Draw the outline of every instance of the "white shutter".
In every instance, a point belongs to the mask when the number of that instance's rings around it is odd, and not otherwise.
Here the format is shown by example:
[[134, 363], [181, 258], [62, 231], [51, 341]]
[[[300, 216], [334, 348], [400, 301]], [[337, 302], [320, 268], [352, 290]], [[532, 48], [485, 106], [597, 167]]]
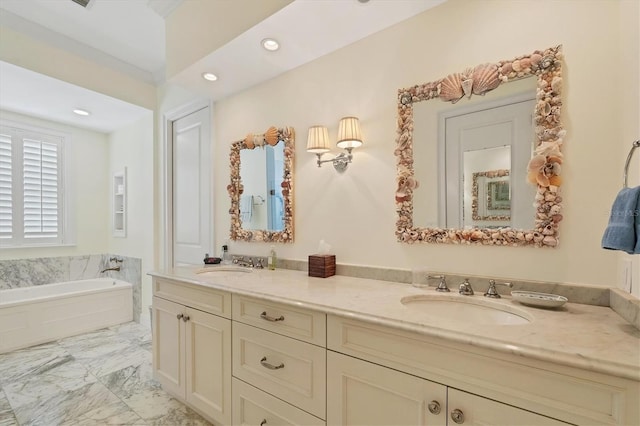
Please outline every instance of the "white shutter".
[[8, 239], [12, 237], [13, 225], [12, 181], [12, 151], [11, 136], [4, 133], [0, 135], [0, 239]]
[[60, 168], [59, 167], [59, 144], [24, 138], [23, 143], [24, 222], [24, 238], [57, 238], [59, 233], [59, 202], [58, 197]]

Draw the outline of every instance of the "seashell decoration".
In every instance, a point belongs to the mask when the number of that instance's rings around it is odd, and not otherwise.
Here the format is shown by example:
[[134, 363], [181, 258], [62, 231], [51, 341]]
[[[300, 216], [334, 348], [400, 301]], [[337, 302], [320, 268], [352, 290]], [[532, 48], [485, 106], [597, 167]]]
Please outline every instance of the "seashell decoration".
[[270, 127], [264, 134], [264, 141], [271, 146], [275, 146], [279, 141], [277, 128], [274, 127]]
[[487, 64], [480, 65], [474, 68], [472, 76], [473, 86], [473, 94], [479, 95], [483, 95], [487, 92], [493, 90], [499, 86], [501, 82], [498, 72], [498, 66], [495, 64]]
[[[451, 74], [443, 79], [398, 90], [398, 103], [397, 135], [395, 152], [397, 168], [396, 210], [397, 214], [395, 235], [398, 241], [409, 244], [424, 243], [470, 244], [512, 246], [556, 247], [559, 243], [558, 227], [562, 219], [562, 198], [558, 192], [562, 182], [560, 174], [563, 161], [561, 149], [566, 132], [560, 122], [562, 79], [562, 58], [561, 45], [542, 50], [537, 50], [530, 54], [492, 64], [483, 64], [475, 67], [471, 73], [467, 71]], [[414, 175], [413, 160], [413, 103], [438, 98], [444, 101], [455, 103], [463, 97], [472, 94], [480, 95], [496, 88], [503, 82], [507, 82], [534, 75], [537, 79], [536, 105], [534, 116], [536, 143], [535, 154], [529, 165], [529, 177], [537, 186], [534, 204], [536, 213], [534, 229], [522, 230], [508, 228], [488, 229], [450, 229], [414, 227], [411, 181]]]
[[245, 137], [244, 142], [247, 149], [254, 149], [255, 146], [254, 141], [254, 135], [250, 133]]

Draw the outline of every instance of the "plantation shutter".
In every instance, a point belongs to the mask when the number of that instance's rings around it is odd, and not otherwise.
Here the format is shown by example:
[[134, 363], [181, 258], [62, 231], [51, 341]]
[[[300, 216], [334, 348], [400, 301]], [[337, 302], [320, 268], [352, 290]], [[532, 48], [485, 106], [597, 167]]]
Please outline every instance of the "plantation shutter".
[[13, 227], [13, 214], [12, 191], [12, 151], [11, 136], [0, 132], [0, 239], [8, 239], [12, 237]]
[[24, 238], [57, 238], [60, 231], [59, 220], [60, 216], [58, 195], [59, 191], [60, 172], [59, 163], [59, 144], [25, 138], [23, 142], [23, 183], [24, 193], [23, 197], [24, 207]]

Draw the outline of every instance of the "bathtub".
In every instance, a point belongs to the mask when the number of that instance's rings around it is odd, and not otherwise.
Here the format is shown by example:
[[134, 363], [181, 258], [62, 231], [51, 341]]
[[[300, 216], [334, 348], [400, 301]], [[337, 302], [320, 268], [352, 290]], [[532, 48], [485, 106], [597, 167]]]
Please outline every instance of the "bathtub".
[[132, 284], [111, 278], [97, 278], [95, 279], [74, 281], [4, 290], [0, 290], [0, 353], [6, 352], [130, 321], [133, 316]]

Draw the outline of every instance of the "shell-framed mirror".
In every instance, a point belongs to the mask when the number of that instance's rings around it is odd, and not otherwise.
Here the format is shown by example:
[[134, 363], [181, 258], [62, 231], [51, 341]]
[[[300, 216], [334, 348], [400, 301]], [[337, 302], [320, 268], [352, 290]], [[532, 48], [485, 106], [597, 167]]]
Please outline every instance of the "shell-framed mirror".
[[[561, 45], [499, 62], [481, 64], [430, 82], [400, 89], [398, 93], [397, 135], [395, 152], [397, 169], [395, 201], [397, 214], [396, 235], [399, 242], [551, 247], [557, 246], [559, 224], [562, 220], [561, 165], [564, 161], [562, 147], [565, 131], [561, 124], [562, 60]], [[478, 184], [485, 185], [483, 199], [491, 202], [488, 214], [478, 215]], [[491, 170], [502, 170], [500, 179], [485, 179]], [[508, 206], [509, 214], [500, 214], [500, 208]]]
[[249, 134], [243, 139], [232, 143], [230, 153], [230, 183], [227, 188], [231, 201], [230, 214], [231, 218], [230, 239], [235, 241], [292, 243], [294, 236], [293, 182], [293, 171], [295, 147], [295, 133], [292, 127], [277, 128], [272, 126], [263, 134]]

